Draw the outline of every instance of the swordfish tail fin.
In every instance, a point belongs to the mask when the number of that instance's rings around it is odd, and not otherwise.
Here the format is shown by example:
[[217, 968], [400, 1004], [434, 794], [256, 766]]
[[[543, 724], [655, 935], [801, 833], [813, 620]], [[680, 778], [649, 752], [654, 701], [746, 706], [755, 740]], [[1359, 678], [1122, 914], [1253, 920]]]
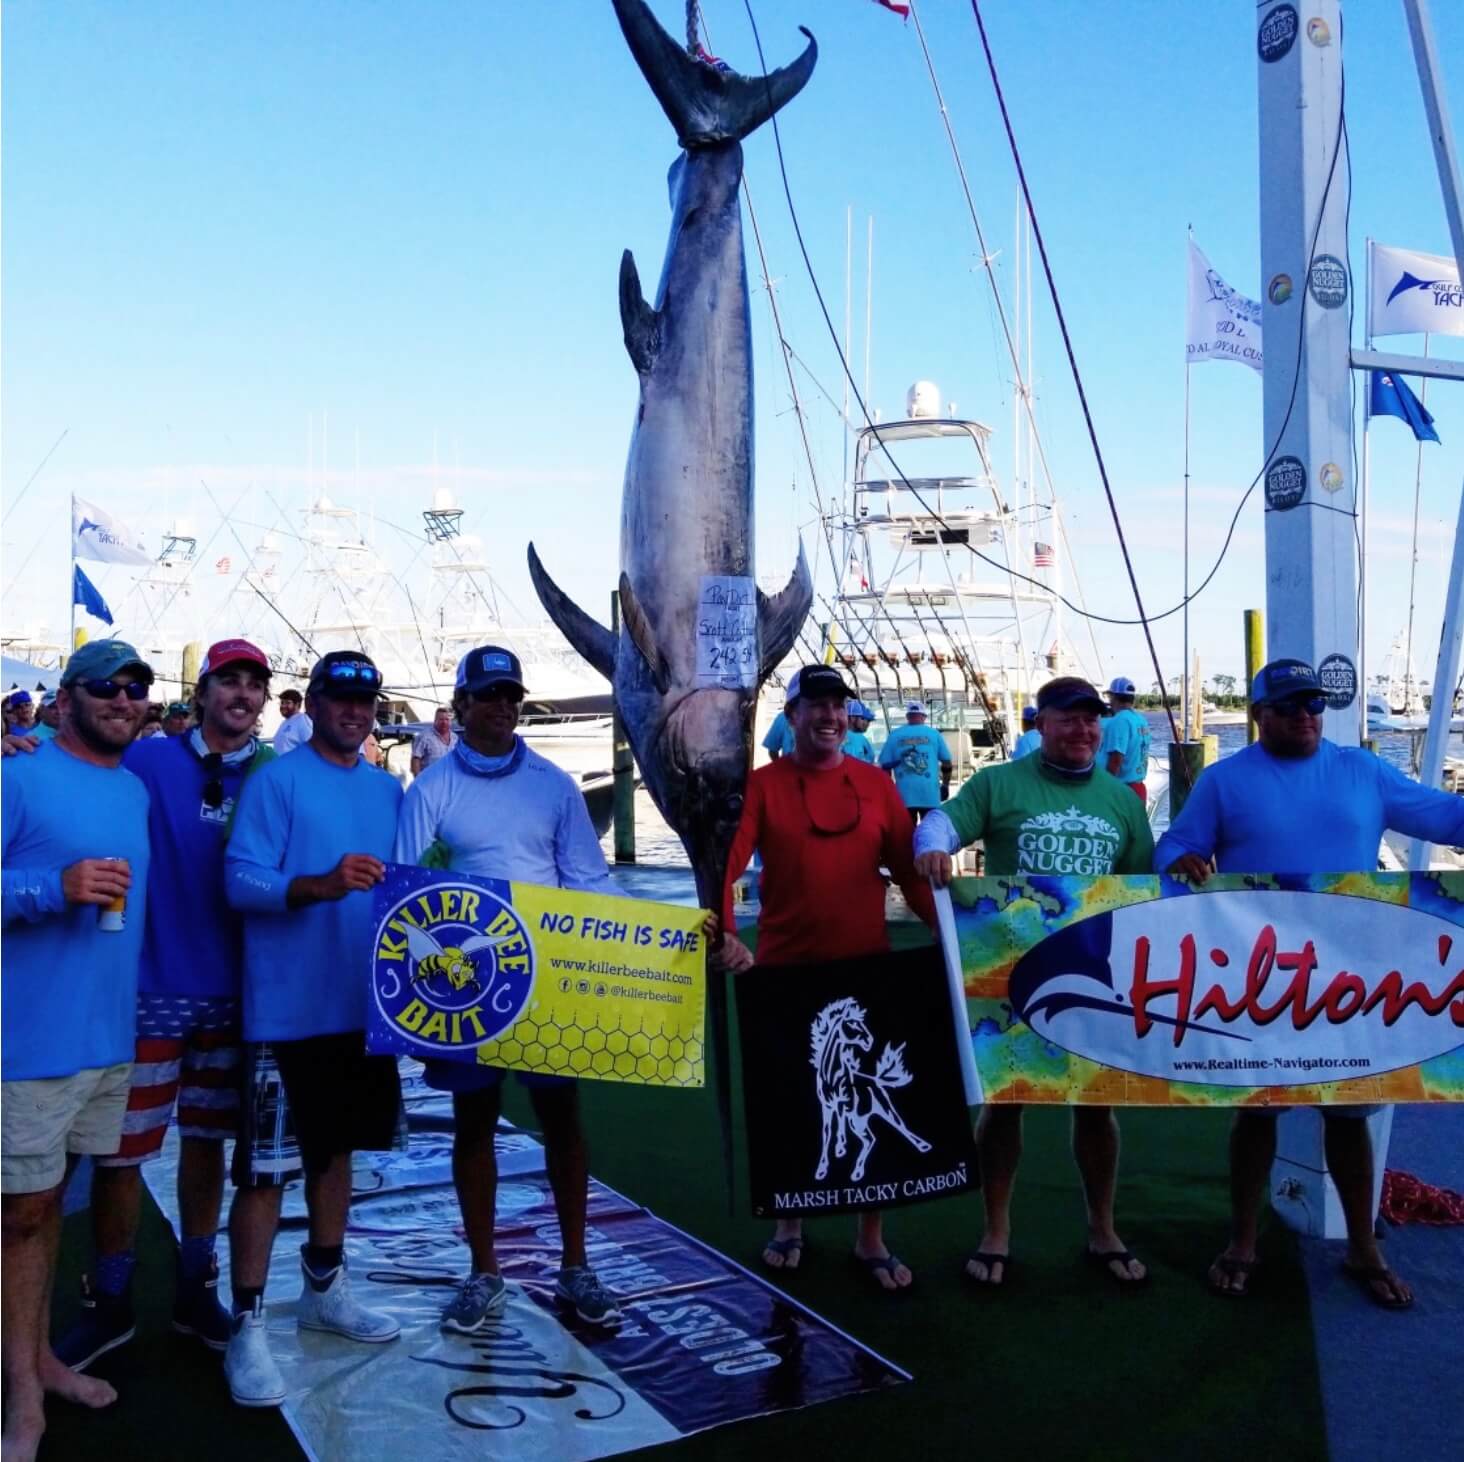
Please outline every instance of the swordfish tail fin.
[[817, 58], [817, 45], [811, 33], [800, 27], [809, 44], [795, 61], [766, 75], [748, 76], [719, 69], [691, 55], [663, 29], [644, 0], [613, 0], [616, 14], [631, 51], [652, 90], [673, 125], [682, 148], [695, 149], [730, 143], [747, 136], [799, 93], [811, 75]]
[[758, 680], [763, 681], [791, 650], [811, 606], [813, 597], [813, 585], [803, 546], [800, 541], [798, 558], [788, 584], [775, 596], [770, 597], [758, 590], [758, 603], [762, 656]]
[[616, 655], [616, 636], [573, 603], [558, 587], [546, 572], [531, 542], [528, 548], [528, 565], [533, 586], [547, 614], [581, 656], [607, 679], [613, 680]]

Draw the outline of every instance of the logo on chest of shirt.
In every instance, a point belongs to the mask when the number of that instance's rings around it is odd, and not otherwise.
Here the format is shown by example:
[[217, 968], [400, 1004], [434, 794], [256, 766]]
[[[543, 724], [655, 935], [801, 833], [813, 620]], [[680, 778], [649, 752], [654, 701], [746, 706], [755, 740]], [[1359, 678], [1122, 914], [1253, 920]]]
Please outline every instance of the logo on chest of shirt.
[[1102, 817], [1083, 813], [1074, 805], [1065, 810], [1044, 812], [1022, 821], [1017, 834], [1018, 871], [1024, 873], [1102, 875], [1111, 873], [1122, 839], [1119, 830]]
[[389, 908], [377, 927], [373, 953], [373, 992], [377, 1006], [390, 1025], [415, 1039], [448, 1051], [471, 1049], [497, 1036], [513, 1024], [526, 1005], [534, 982], [534, 951], [527, 927], [511, 905], [483, 888], [447, 879], [413, 891]]

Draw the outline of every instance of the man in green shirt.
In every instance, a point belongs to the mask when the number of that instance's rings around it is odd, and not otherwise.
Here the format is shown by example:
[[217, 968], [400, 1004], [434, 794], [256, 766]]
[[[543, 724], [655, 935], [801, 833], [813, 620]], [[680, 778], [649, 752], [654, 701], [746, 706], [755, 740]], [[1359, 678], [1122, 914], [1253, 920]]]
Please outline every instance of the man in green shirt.
[[[915, 868], [939, 888], [950, 881], [952, 853], [980, 838], [988, 875], [1069, 875], [1140, 874], [1152, 871], [1153, 839], [1141, 805], [1126, 786], [1096, 764], [1104, 702], [1091, 683], [1064, 676], [1041, 686], [1036, 703], [1041, 745], [1037, 753], [985, 769], [968, 780], [956, 797], [922, 819], [915, 833]], [[1073, 1151], [1084, 1189], [1088, 1218], [1087, 1256], [1123, 1288], [1138, 1285], [1148, 1277], [1145, 1267], [1123, 1244], [1113, 1225], [1119, 1148], [1118, 1124], [1110, 1106], [1073, 1106]], [[966, 1262], [965, 1274], [974, 1285], [1000, 1287], [1010, 1265], [1010, 1203], [1022, 1145], [1022, 1107], [1016, 1104], [984, 1105], [976, 1128], [986, 1219], [979, 1250]]]

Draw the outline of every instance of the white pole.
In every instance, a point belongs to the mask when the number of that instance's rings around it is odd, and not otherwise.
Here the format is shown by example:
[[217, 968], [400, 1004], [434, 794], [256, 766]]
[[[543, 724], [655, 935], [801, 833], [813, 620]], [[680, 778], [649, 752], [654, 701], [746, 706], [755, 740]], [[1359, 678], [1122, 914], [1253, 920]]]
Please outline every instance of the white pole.
[[873, 217], [871, 213], [867, 220], [866, 304], [866, 314], [864, 348], [864, 387], [863, 392], [866, 410], [872, 419], [874, 413], [870, 397], [870, 376], [872, 312]]
[[851, 431], [849, 422], [850, 384], [848, 366], [850, 351], [852, 300], [852, 205], [846, 205], [846, 249], [843, 354], [846, 368], [843, 374], [843, 485], [842, 489], [846, 530], [842, 546], [844, 563], [840, 567], [840, 573], [846, 572], [849, 553], [847, 524], [852, 508], [849, 472], [849, 452]]
[[[1366, 376], [1366, 387], [1363, 397], [1364, 408], [1360, 500], [1359, 624], [1358, 629], [1358, 677], [1361, 701], [1359, 739], [1366, 739], [1368, 735], [1367, 716], [1367, 593], [1368, 517], [1370, 482], [1370, 407], [1372, 374], [1370, 370]], [[1364, 331], [1367, 350], [1372, 348], [1371, 325], [1372, 263], [1374, 240], [1368, 235], [1365, 245], [1365, 302]]]
[[958, 1053], [967, 1105], [972, 1106], [984, 1103], [984, 1094], [972, 1047], [962, 968], [950, 890], [946, 888], [933, 889], [937, 918], [937, 925], [953, 1011]]

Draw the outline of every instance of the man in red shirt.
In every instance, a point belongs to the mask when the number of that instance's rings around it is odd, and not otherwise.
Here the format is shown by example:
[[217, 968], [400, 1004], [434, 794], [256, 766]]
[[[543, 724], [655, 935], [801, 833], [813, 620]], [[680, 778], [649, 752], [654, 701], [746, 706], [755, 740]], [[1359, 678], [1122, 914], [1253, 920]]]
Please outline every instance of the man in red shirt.
[[[933, 929], [935, 916], [931, 886], [914, 872], [911, 822], [900, 795], [885, 772], [842, 753], [848, 727], [845, 701], [855, 695], [835, 668], [815, 664], [797, 671], [788, 684], [785, 712], [794, 734], [794, 751], [750, 774], [741, 822], [731, 848], [723, 903], [721, 961], [734, 972], [751, 967], [755, 958], [737, 936], [731, 889], [757, 848], [764, 864], [756, 962], [761, 969], [887, 954], [890, 948], [885, 920], [885, 881], [879, 869], [887, 867], [917, 914]], [[860, 1214], [854, 1252], [883, 1290], [908, 1289], [914, 1276], [884, 1244], [880, 1211]], [[762, 1255], [768, 1268], [793, 1270], [799, 1266], [803, 1242], [799, 1220], [780, 1220]]]

